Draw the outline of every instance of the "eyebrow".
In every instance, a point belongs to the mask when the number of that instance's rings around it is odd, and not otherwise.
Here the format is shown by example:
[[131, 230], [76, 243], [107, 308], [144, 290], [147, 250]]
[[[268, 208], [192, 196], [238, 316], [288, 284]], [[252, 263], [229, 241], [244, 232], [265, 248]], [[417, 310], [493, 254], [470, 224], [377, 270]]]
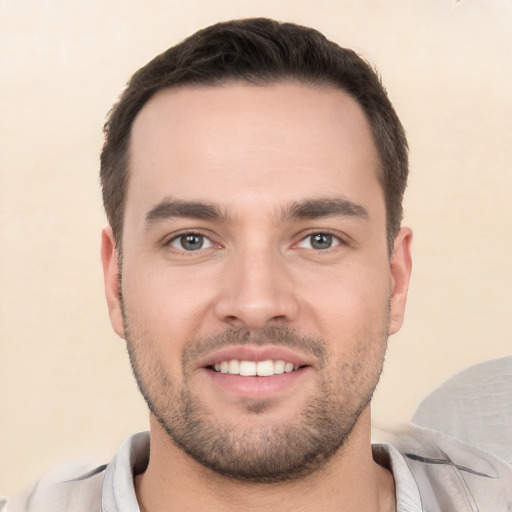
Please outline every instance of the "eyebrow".
[[[280, 216], [281, 221], [298, 219], [303, 220], [311, 220], [321, 218], [337, 216], [344, 216], [368, 219], [368, 211], [361, 205], [342, 197], [333, 198], [315, 198], [302, 201], [294, 201], [282, 209]], [[170, 198], [165, 198], [147, 213], [145, 219], [147, 226], [158, 223], [158, 222], [175, 218], [189, 218], [221, 222], [228, 222], [229, 216], [213, 203], [198, 201], [188, 201]]]
[[174, 218], [192, 218], [200, 220], [221, 221], [227, 220], [227, 215], [223, 213], [217, 205], [211, 203], [200, 201], [187, 201], [170, 198], [166, 198], [150, 210], [146, 215], [145, 220], [147, 225], [151, 225], [162, 221]]
[[367, 220], [369, 216], [367, 210], [361, 205], [343, 197], [333, 197], [331, 198], [315, 198], [297, 202], [293, 202], [284, 208], [281, 215], [283, 219], [300, 219], [311, 220], [319, 218], [339, 216], [361, 218]]

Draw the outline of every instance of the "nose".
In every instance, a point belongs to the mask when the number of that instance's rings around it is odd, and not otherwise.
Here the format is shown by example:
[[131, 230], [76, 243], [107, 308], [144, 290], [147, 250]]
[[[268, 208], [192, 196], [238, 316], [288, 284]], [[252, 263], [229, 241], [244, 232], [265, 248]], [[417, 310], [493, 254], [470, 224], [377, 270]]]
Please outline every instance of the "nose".
[[297, 318], [299, 306], [293, 281], [287, 269], [286, 262], [276, 254], [271, 251], [252, 251], [248, 250], [229, 259], [226, 265], [220, 290], [214, 309], [218, 319], [234, 327], [241, 327], [251, 330], [258, 330], [272, 323], [288, 324]]

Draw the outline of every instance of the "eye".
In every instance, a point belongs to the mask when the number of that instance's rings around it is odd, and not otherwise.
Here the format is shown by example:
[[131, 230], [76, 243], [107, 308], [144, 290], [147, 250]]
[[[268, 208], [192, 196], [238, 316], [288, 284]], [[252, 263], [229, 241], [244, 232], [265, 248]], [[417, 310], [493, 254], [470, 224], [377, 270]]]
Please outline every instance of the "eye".
[[324, 250], [329, 249], [340, 244], [341, 240], [337, 237], [328, 233], [318, 232], [320, 233], [314, 233], [302, 239], [298, 245], [298, 247], [310, 249], [320, 250]]
[[169, 243], [170, 246], [177, 249], [185, 251], [196, 251], [201, 249], [205, 249], [213, 246], [213, 242], [203, 235], [196, 233], [184, 233], [172, 239]]

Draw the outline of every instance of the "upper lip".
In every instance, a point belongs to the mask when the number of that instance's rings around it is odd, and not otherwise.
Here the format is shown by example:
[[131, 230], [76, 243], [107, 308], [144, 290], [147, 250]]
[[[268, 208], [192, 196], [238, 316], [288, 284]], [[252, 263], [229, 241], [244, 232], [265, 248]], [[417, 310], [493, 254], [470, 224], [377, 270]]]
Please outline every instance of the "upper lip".
[[241, 360], [252, 361], [257, 362], [269, 360], [283, 360], [299, 366], [304, 366], [312, 364], [306, 358], [287, 348], [273, 345], [259, 346], [244, 345], [242, 346], [230, 346], [226, 347], [206, 356], [203, 360], [199, 361], [198, 367], [206, 367], [221, 363], [222, 361]]

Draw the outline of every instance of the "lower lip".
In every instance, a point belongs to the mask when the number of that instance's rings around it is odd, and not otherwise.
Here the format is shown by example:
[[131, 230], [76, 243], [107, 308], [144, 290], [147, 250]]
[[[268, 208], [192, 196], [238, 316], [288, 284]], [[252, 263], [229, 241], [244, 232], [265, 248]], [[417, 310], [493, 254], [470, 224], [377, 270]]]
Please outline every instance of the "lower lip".
[[271, 376], [243, 376], [217, 372], [205, 368], [204, 371], [209, 379], [217, 386], [230, 393], [241, 397], [255, 399], [268, 399], [293, 387], [309, 373], [311, 367], [303, 367], [295, 371]]

